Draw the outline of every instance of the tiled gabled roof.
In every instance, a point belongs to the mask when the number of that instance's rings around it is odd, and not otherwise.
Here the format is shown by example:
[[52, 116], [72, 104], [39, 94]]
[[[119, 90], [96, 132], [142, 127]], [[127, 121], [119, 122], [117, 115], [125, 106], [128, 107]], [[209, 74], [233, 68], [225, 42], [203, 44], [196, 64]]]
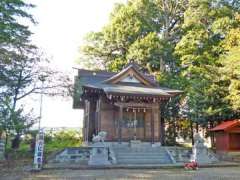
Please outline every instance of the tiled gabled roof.
[[[177, 95], [183, 93], [182, 91], [168, 88], [160, 87], [157, 82], [153, 75], [147, 73], [142, 71], [139, 67], [134, 64], [130, 64], [118, 73], [114, 72], [110, 72], [101, 70], [90, 70], [80, 69], [74, 68], [78, 70], [78, 74], [75, 78], [74, 89], [75, 89], [74, 96], [74, 107], [76, 108], [80, 107], [80, 106], [85, 90], [87, 91], [90, 89], [97, 90], [99, 94], [99, 92], [103, 92], [107, 95], [111, 96], [115, 94], [126, 96], [142, 96], [147, 97], [145, 96], [154, 97], [161, 97], [169, 98]], [[138, 82], [124, 81], [123, 80], [130, 75], [132, 77], [136, 78]]]
[[237, 120], [226, 121], [222, 123], [211, 129], [209, 130], [212, 131], [226, 131], [230, 129], [235, 127], [236, 126], [240, 125], [240, 119], [235, 119]]

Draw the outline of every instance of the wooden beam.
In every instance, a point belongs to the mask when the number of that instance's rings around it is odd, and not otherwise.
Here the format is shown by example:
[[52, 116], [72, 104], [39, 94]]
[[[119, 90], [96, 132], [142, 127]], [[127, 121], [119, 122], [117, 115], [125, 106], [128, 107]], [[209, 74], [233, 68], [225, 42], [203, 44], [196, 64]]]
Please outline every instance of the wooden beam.
[[157, 107], [158, 106], [157, 102], [156, 104], [148, 103], [139, 103], [131, 102], [129, 103], [115, 102], [114, 105], [120, 107], [120, 106], [125, 107], [139, 107], [152, 109], [154, 105], [154, 108], [156, 106]]
[[[168, 100], [170, 98], [169, 96], [165, 97], [162, 97], [150, 95], [142, 95], [136, 94], [132, 95], [125, 93], [126, 94], [120, 93], [114, 93], [116, 94], [110, 93], [112, 94], [108, 94], [107, 97], [110, 100], [124, 101], [120, 99], [122, 98], [120, 97], [124, 97], [124, 100], [130, 100], [135, 101], [146, 100], [150, 102], [148, 103], [154, 103], [159, 102], [157, 103], [164, 101], [164, 100]], [[111, 100], [110, 98], [111, 96]]]

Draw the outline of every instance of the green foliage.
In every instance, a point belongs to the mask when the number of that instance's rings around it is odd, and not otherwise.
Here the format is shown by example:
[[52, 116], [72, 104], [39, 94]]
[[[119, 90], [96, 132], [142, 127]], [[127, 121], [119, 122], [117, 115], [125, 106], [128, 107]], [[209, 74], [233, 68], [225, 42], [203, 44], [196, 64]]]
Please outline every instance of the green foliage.
[[131, 0], [124, 4], [118, 4], [112, 13], [108, 24], [99, 32], [92, 32], [86, 39], [86, 43], [82, 48], [82, 52], [87, 60], [94, 64], [95, 60], [101, 63], [106, 70], [119, 71], [131, 60], [135, 61], [156, 75], [160, 85], [172, 88], [180, 89], [184, 91], [183, 95], [169, 101], [163, 110], [164, 116], [171, 127], [173, 117], [177, 119], [180, 115], [204, 126], [210, 121], [222, 120], [230, 118], [235, 114], [239, 113], [240, 107], [239, 95], [240, 91], [239, 74], [240, 20], [239, 12], [240, 10], [240, 1], [218, 0], [192, 0], [186, 1], [182, 0], [178, 1], [172, 0]]
[[29, 144], [24, 142], [21, 142], [19, 147], [16, 151], [16, 149], [12, 149], [11, 146], [8, 146], [6, 149], [6, 153], [10, 160], [11, 160], [30, 159], [32, 163], [33, 155], [33, 154], [30, 150]]
[[230, 2], [229, 5], [222, 1], [204, 0], [203, 1], [197, 0], [191, 0], [188, 7], [185, 12], [184, 17], [184, 22], [182, 26], [184, 32], [182, 37], [175, 49], [175, 53], [180, 59], [183, 69], [181, 73], [186, 79], [188, 84], [185, 88], [185, 90], [187, 97], [185, 105], [187, 105], [189, 110], [188, 115], [191, 119], [200, 123], [205, 123], [212, 118], [219, 116], [224, 117], [232, 111], [226, 98], [223, 98], [228, 95], [227, 83], [220, 78], [221, 76], [219, 60], [225, 51], [224, 44], [224, 38], [228, 36], [228, 32], [238, 24], [234, 16], [236, 12]]
[[224, 78], [229, 84], [229, 88], [228, 89], [229, 93], [226, 97], [226, 100], [229, 100], [234, 110], [239, 111], [240, 111], [240, 48], [238, 45], [237, 47], [231, 48], [227, 54], [222, 57], [222, 61], [221, 62], [223, 66], [220, 70], [224, 75], [223, 79]]
[[[28, 116], [23, 115], [23, 109], [16, 106], [17, 96], [22, 93], [22, 88], [20, 88], [20, 80], [22, 76], [26, 77], [25, 82], [28, 82], [31, 77], [29, 77], [28, 70], [23, 73], [22, 69], [26, 62], [33, 61], [32, 58], [33, 58], [31, 53], [37, 48], [30, 43], [30, 38], [31, 32], [28, 28], [30, 27], [18, 22], [29, 21], [34, 24], [35, 22], [31, 14], [28, 13], [28, 9], [35, 7], [21, 0], [2, 0], [0, 3], [0, 46], [0, 113], [0, 131], [4, 131], [8, 136], [13, 133], [18, 135], [18, 137], [28, 128], [32, 125], [32, 119], [27, 120]], [[23, 83], [21, 87], [27, 87], [30, 83]]]
[[12, 139], [12, 148], [17, 149], [19, 146], [21, 139], [21, 135], [22, 135], [28, 132], [37, 119], [38, 118], [33, 117], [32, 113], [26, 114], [23, 112], [23, 108], [19, 108], [13, 107], [12, 102], [10, 98], [6, 97], [2, 103], [0, 103], [0, 135], [4, 134], [5, 132], [6, 140], [6, 146], [8, 143], [9, 137], [14, 137], [14, 139]]
[[[67, 147], [77, 147], [81, 146], [82, 142], [82, 137], [80, 131], [72, 130], [63, 130], [54, 132], [52, 131], [46, 132], [44, 139], [45, 142], [44, 147], [44, 155], [47, 156], [53, 153], [63, 149]], [[32, 130], [28, 132], [22, 137], [20, 145], [18, 149], [12, 149], [10, 144], [7, 145], [6, 151], [10, 159], [23, 159], [33, 158], [34, 152], [31, 151], [31, 144], [34, 139], [35, 142], [35, 139], [37, 131]]]
[[191, 120], [187, 119], [181, 119], [172, 117], [167, 120], [167, 128], [165, 133], [166, 139], [166, 144], [169, 145], [175, 145], [177, 144], [176, 139], [177, 137], [181, 137], [185, 140], [191, 139]]
[[159, 59], [163, 56], [164, 52], [164, 46], [161, 44], [163, 44], [160, 40], [158, 36], [155, 32], [151, 32], [153, 33], [150, 33], [144, 37], [140, 39], [137, 39], [129, 48], [127, 56], [127, 59], [131, 59], [135, 61], [139, 64], [143, 65], [145, 67], [149, 67], [147, 68], [151, 71], [155, 71], [159, 70], [160, 64]]
[[32, 4], [25, 3], [23, 0], [1, 0], [0, 5], [0, 30], [1, 28], [0, 35], [0, 60], [1, 58], [0, 64], [5, 63], [10, 63], [14, 60], [16, 60], [20, 49], [24, 50], [22, 49], [33, 47], [33, 46], [29, 44], [30, 40], [29, 39], [31, 32], [27, 26], [23, 24], [18, 20], [22, 20], [29, 21], [32, 23], [36, 23], [35, 22], [31, 14], [29, 14], [27, 10], [34, 7]]
[[183, 136], [183, 139], [186, 139], [191, 137], [191, 121], [188, 119], [182, 119], [178, 121], [179, 134], [182, 138]]
[[80, 131], [72, 130], [63, 130], [61, 131], [45, 133], [45, 153], [48, 154], [55, 151], [60, 150], [67, 147], [77, 147], [81, 146], [82, 142], [82, 137]]
[[32, 16], [28, 11], [35, 6], [31, 5], [22, 0], [2, 0], [0, 3], [0, 80], [0, 137], [3, 131], [9, 136], [11, 134], [16, 134], [15, 140], [16, 144], [19, 144], [20, 136], [26, 132], [33, 124], [35, 119], [30, 111], [27, 115], [23, 113], [24, 107], [18, 104], [19, 100], [33, 93], [42, 93], [44, 89], [44, 94], [55, 95], [68, 95], [72, 87], [69, 85], [70, 79], [61, 73], [52, 70], [42, 65], [49, 62], [43, 56], [42, 52], [39, 52], [38, 48], [31, 44], [30, 37], [32, 33], [27, 25], [29, 23], [36, 24]]
[[176, 123], [174, 119], [170, 119], [169, 121], [168, 119], [168, 124], [165, 134], [165, 141], [166, 145], [171, 146], [176, 145], [176, 140], [177, 134], [176, 130], [176, 126], [175, 122]]
[[223, 46], [225, 49], [226, 53], [221, 56], [219, 62], [221, 65], [218, 72], [222, 74], [222, 79], [226, 84], [228, 92], [225, 97], [225, 100], [230, 102], [230, 104], [234, 111], [239, 112], [240, 110], [240, 100], [239, 102], [240, 96], [240, 45], [240, 16], [237, 12], [234, 17], [235, 17], [235, 26], [229, 30], [223, 42]]
[[183, 17], [184, 5], [185, 7], [187, 1], [183, 0], [177, 1], [172, 0], [168, 1], [148, 0], [131, 0], [124, 4], [117, 4], [115, 8], [111, 14], [109, 23], [99, 32], [91, 32], [86, 38], [86, 44], [81, 48], [81, 52], [85, 55], [82, 58], [92, 64], [101, 62], [104, 68], [114, 71], [118, 71], [131, 60], [137, 61], [140, 65], [147, 66], [149, 70], [154, 72], [160, 70], [165, 71], [165, 65], [168, 65], [170, 69], [175, 64], [175, 60], [172, 54], [176, 40], [179, 35], [178, 27]]

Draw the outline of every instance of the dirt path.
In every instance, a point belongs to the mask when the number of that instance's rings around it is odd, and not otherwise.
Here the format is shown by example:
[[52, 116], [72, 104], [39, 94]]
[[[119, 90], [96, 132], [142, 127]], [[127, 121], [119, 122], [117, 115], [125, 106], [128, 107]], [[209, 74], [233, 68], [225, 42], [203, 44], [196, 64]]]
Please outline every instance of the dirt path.
[[146, 179], [169, 180], [227, 180], [240, 180], [240, 167], [228, 167], [226, 168], [203, 168], [196, 171], [187, 171], [183, 169], [171, 169], [167, 170], [165, 169], [160, 170], [156, 169], [152, 170], [129, 170], [123, 169], [101, 170], [45, 170], [39, 173], [33, 173], [25, 172], [20, 168], [7, 171], [0, 171], [1, 176], [0, 179], [3, 180], [99, 180], [104, 180], [102, 179], [110, 180], [141, 179]]

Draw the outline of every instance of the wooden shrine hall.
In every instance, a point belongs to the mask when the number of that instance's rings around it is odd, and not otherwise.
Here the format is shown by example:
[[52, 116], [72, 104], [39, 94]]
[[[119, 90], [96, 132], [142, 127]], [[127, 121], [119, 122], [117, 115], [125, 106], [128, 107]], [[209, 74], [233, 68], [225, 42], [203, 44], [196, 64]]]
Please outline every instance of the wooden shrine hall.
[[216, 151], [219, 152], [223, 152], [240, 151], [240, 120], [238, 119], [234, 120], [232, 120], [223, 122], [210, 130], [212, 132], [214, 132], [215, 141]]
[[147, 142], [164, 142], [164, 121], [161, 115], [160, 104], [165, 103], [172, 97], [179, 95], [182, 91], [160, 87], [155, 79], [155, 77], [149, 74], [142, 72], [140, 67], [135, 64], [131, 63], [121, 71], [117, 73], [104, 71], [93, 71], [81, 69], [77, 69], [79, 74], [75, 78], [74, 108], [79, 108], [84, 110], [83, 131], [84, 141], [91, 141], [93, 135], [101, 131], [107, 131], [107, 141], [115, 141], [120, 143], [123, 141], [137, 140]]

